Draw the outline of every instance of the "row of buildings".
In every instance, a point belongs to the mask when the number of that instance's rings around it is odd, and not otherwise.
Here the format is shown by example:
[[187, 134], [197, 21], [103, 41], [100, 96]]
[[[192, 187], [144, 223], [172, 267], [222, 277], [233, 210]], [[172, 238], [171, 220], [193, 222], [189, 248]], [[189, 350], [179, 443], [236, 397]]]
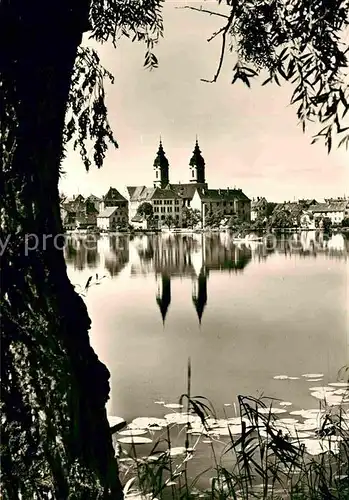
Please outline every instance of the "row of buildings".
[[231, 188], [219, 189], [210, 189], [206, 181], [205, 163], [197, 139], [189, 165], [189, 183], [170, 183], [169, 163], [160, 140], [158, 151], [153, 164], [154, 172], [154, 179], [153, 186], [127, 186], [128, 199], [121, 194], [117, 189], [111, 187], [105, 195], [101, 198], [91, 195], [85, 199], [81, 195], [68, 199], [62, 199], [61, 207], [64, 227], [68, 229], [81, 228], [96, 226], [102, 230], [116, 230], [130, 224], [136, 228], [146, 228], [150, 222], [150, 217], [139, 212], [140, 205], [151, 205], [151, 225], [158, 228], [169, 224], [179, 227], [183, 226], [186, 209], [190, 209], [198, 214], [199, 226], [205, 227], [207, 217], [218, 213], [227, 220], [232, 217], [237, 218], [242, 221], [249, 222], [251, 217], [251, 200], [243, 193], [242, 189]]
[[[349, 217], [349, 198], [328, 199], [323, 203], [318, 203], [315, 199], [281, 203], [270, 203], [263, 197], [251, 201], [241, 189], [232, 188], [216, 189], [209, 188], [206, 178], [206, 166], [197, 139], [189, 164], [189, 183], [171, 183], [169, 163], [161, 141], [153, 164], [154, 176], [153, 186], [127, 186], [127, 198], [112, 186], [102, 198], [92, 195], [85, 198], [81, 195], [68, 199], [62, 199], [61, 208], [63, 224], [66, 229], [79, 229], [96, 227], [103, 231], [114, 231], [132, 226], [137, 229], [171, 227], [185, 227], [187, 223], [188, 213], [196, 213], [195, 226], [205, 228], [215, 222], [215, 226], [231, 226], [237, 221], [246, 223], [269, 219], [273, 216], [274, 224], [283, 224], [282, 218], [287, 215], [289, 227], [315, 229], [323, 224], [324, 219], [329, 219], [333, 225], [340, 226], [343, 220]], [[145, 210], [140, 210], [141, 205]]]
[[333, 226], [340, 226], [344, 220], [349, 218], [349, 197], [342, 197], [326, 199], [320, 203], [314, 199], [302, 199], [296, 202], [270, 203], [263, 197], [252, 200], [251, 207], [251, 221], [254, 222], [261, 219], [270, 220], [274, 219], [275, 223], [283, 216], [287, 217], [291, 226], [306, 229], [315, 229], [322, 226], [326, 218]]

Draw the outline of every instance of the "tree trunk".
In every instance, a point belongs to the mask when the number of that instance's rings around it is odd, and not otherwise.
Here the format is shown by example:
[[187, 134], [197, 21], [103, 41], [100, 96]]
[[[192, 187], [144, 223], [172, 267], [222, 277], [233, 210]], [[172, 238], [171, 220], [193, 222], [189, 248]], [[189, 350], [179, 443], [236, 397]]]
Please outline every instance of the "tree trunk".
[[1, 199], [1, 218], [2, 244], [7, 243], [1, 262], [2, 360], [2, 495], [6, 498], [46, 498], [49, 492], [57, 499], [118, 498], [122, 495], [105, 407], [109, 394], [109, 372], [98, 359], [89, 343], [90, 320], [84, 303], [76, 293], [68, 278], [62, 248], [62, 227], [60, 218], [58, 184], [65, 113], [76, 52], [86, 27], [89, 8], [89, 0], [57, 0], [52, 2], [20, 0], [2, 1], [0, 7], [1, 67], [1, 138], [3, 195]]

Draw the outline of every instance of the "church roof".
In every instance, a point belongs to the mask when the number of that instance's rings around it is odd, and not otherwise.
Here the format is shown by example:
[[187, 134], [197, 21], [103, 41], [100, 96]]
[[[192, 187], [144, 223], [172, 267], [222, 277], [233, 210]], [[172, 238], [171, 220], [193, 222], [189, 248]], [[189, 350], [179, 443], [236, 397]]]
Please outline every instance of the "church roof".
[[169, 189], [165, 188], [167, 189], [156, 188], [154, 192], [151, 197], [151, 199], [181, 199], [182, 197], [173, 190]]
[[183, 198], [187, 199], [192, 200], [194, 196], [197, 189], [199, 188], [203, 188], [207, 185], [202, 183], [201, 183], [175, 184], [169, 183], [168, 188], [173, 190]]
[[148, 201], [156, 199], [180, 199], [181, 196], [171, 189], [165, 188], [167, 189], [163, 189], [156, 187], [151, 188], [144, 186], [139, 186], [135, 187], [127, 187], [128, 191], [130, 195], [130, 201]]
[[220, 201], [232, 201], [236, 199], [246, 201], [250, 201], [250, 199], [243, 193], [241, 189], [205, 189], [198, 192], [202, 200], [206, 202], [215, 201], [219, 202]]

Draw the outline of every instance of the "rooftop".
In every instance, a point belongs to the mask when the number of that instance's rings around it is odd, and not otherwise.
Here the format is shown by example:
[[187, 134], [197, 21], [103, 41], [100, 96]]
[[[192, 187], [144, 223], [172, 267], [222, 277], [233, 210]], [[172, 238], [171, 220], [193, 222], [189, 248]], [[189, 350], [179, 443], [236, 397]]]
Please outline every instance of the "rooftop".
[[96, 216], [99, 218], [108, 218], [113, 215], [115, 211], [116, 211], [118, 207], [114, 207], [116, 206], [112, 207], [108, 207], [106, 208]]

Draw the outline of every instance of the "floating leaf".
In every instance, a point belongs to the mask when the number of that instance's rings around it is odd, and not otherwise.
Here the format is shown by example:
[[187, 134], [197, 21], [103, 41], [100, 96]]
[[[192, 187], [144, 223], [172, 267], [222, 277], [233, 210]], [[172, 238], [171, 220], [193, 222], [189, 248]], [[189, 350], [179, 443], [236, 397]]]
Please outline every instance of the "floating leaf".
[[142, 435], [147, 433], [147, 430], [143, 429], [127, 429], [127, 430], [119, 432], [119, 435], [126, 436], [133, 436]]
[[318, 386], [316, 387], [310, 387], [309, 390], [312, 391], [318, 391], [322, 392], [321, 391], [325, 392], [328, 391], [332, 392], [334, 391], [332, 387], [326, 386]]
[[183, 405], [178, 403], [167, 403], [169, 404], [164, 404], [164, 407], [172, 409], [178, 409], [183, 408]]
[[133, 436], [129, 437], [125, 437], [117, 438], [117, 441], [124, 444], [147, 444], [152, 443], [152, 440], [148, 438], [139, 436]]
[[142, 429], [149, 428], [152, 426], [157, 426], [164, 427], [168, 426], [166, 420], [158, 418], [152, 417], [139, 417], [135, 419], [134, 419], [130, 425], [129, 427], [131, 428], [135, 428]]
[[171, 457], [175, 456], [182, 455], [186, 454], [187, 450], [185, 447], [174, 447], [166, 451]]

